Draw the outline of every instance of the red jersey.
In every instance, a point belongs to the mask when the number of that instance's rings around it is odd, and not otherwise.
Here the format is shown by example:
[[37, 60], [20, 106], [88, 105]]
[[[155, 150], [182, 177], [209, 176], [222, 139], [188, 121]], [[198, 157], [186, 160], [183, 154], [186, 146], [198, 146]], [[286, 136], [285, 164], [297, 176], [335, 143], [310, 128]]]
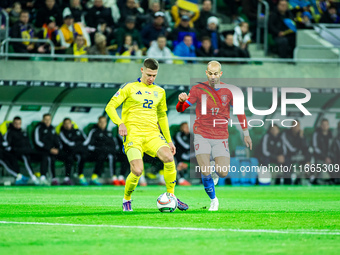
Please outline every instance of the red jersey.
[[[182, 112], [186, 109], [192, 105], [196, 103], [196, 119], [193, 128], [195, 134], [199, 134], [208, 139], [227, 139], [229, 135], [228, 132], [228, 122], [227, 122], [230, 118], [230, 108], [233, 104], [233, 96], [230, 90], [226, 88], [219, 88], [215, 89], [209, 86], [209, 82], [204, 82], [206, 83], [201, 83], [192, 87], [190, 91], [190, 96], [187, 101], [182, 103], [178, 102], [176, 108], [178, 112]], [[237, 115], [243, 129], [247, 128], [247, 124], [245, 115]], [[203, 114], [202, 103], [202, 94], [206, 99], [206, 114]]]

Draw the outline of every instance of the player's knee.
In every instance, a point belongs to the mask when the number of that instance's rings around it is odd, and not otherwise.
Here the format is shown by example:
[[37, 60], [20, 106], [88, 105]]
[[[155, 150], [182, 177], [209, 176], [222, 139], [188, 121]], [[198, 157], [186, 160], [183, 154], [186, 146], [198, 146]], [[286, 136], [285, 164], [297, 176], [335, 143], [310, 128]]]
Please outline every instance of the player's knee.
[[131, 163], [130, 161], [130, 167], [133, 174], [139, 177], [140, 176], [142, 175], [143, 171], [143, 165], [141, 165], [132, 161]]
[[166, 153], [168, 154], [163, 155], [162, 159], [163, 163], [168, 163], [173, 161], [174, 159], [172, 154], [170, 153]]

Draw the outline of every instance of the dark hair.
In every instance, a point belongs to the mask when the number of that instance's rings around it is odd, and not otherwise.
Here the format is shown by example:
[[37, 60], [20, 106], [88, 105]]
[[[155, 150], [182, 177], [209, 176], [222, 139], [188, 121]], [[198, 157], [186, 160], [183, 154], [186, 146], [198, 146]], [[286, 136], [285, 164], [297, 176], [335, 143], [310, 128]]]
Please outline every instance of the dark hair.
[[49, 113], [45, 113], [43, 116], [43, 118], [48, 117], [48, 116], [51, 117], [51, 114]]
[[188, 125], [188, 123], [186, 122], [182, 122], [184, 123], [181, 123], [179, 128], [180, 128], [181, 131], [182, 129], [182, 128], [185, 124]]
[[103, 116], [99, 116], [98, 119], [99, 120], [103, 118], [106, 119], [106, 116], [102, 115]]
[[267, 129], [268, 133], [270, 132], [272, 128], [276, 127], [280, 130], [279, 126], [276, 124], [272, 124], [274, 125], [270, 126], [268, 130]]
[[324, 117], [321, 121], [321, 123], [324, 122], [329, 122], [329, 120], [325, 118]]
[[25, 13], [28, 13], [26, 14], [30, 15], [30, 12], [27, 10], [23, 10], [20, 12], [20, 16]]
[[160, 38], [165, 38], [167, 37], [163, 34], [159, 34], [161, 35], [158, 35], [157, 39]]
[[65, 123], [67, 121], [71, 121], [71, 119], [67, 117], [65, 119], [64, 117], [63, 123]]
[[158, 70], [159, 66], [159, 65], [158, 61], [152, 58], [148, 58], [146, 59], [145, 59], [143, 64], [145, 68], [148, 68], [152, 70]]
[[211, 41], [211, 38], [208, 36], [203, 36], [201, 40], [203, 43], [204, 40], [208, 40]]
[[16, 115], [13, 119], [13, 122], [17, 120], [21, 120], [21, 117], [17, 116]]

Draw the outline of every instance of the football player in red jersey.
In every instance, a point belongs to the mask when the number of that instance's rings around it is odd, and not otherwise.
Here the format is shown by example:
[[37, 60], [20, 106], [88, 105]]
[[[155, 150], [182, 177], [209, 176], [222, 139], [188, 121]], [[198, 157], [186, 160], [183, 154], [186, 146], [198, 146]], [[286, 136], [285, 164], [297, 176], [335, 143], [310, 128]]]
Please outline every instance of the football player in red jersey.
[[[210, 162], [210, 154], [214, 159], [216, 172], [221, 177], [226, 177], [228, 173], [230, 162], [230, 156], [228, 142], [229, 133], [228, 132], [228, 121], [230, 118], [230, 108], [233, 104], [233, 96], [230, 90], [226, 88], [216, 88], [216, 85], [221, 84], [220, 79], [222, 75], [221, 64], [215, 60], [208, 63], [206, 74], [208, 78], [207, 82], [197, 84], [191, 88], [189, 95], [182, 93], [179, 96], [179, 101], [176, 107], [178, 112], [182, 112], [189, 107], [196, 103], [196, 119], [193, 127], [194, 133], [194, 139], [195, 153], [202, 176], [202, 181], [206, 192], [211, 200], [210, 211], [217, 211], [219, 204], [218, 200], [215, 194], [214, 182], [211, 171]], [[246, 115], [237, 115], [244, 133], [244, 141], [247, 147], [252, 148], [252, 143], [247, 126]], [[202, 107], [202, 97], [206, 102], [206, 107]], [[203, 109], [207, 109], [205, 113]]]

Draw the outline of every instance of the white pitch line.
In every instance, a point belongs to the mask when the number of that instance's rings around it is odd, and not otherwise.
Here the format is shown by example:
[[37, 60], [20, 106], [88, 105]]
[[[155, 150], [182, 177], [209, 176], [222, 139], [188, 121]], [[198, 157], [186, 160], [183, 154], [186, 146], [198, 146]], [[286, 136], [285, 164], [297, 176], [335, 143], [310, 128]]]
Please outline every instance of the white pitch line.
[[61, 223], [35, 222], [20, 222], [4, 221], [0, 221], [0, 224], [6, 224], [29, 225], [34, 225], [57, 226], [62, 226], [83, 227], [87, 227], [110, 228], [120, 228], [139, 229], [143, 229], [166, 230], [176, 230], [193, 231], [228, 232], [236, 232], [259, 233], [283, 234], [295, 234], [318, 235], [340, 235], [340, 230], [334, 230], [332, 231], [323, 229], [317, 230], [281, 230], [259, 229], [240, 229], [206, 228], [201, 228], [179, 227], [165, 227], [143, 226], [132, 226], [110, 225], [105, 225], [83, 224]]

